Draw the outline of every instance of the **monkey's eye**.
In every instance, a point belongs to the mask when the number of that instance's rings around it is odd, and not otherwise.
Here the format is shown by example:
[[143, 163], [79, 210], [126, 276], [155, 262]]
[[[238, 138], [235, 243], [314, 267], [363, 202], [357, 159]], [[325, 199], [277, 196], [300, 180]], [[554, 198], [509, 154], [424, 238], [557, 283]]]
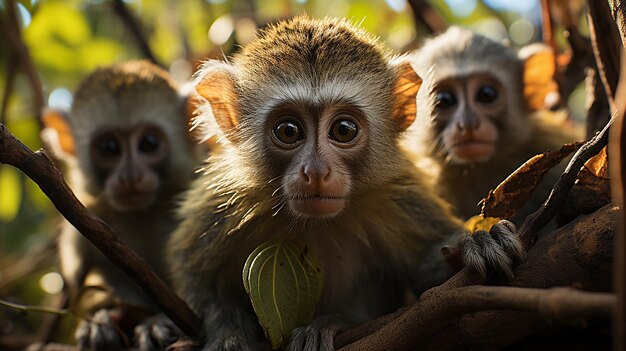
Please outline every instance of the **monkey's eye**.
[[140, 151], [146, 153], [150, 153], [155, 151], [159, 148], [160, 144], [160, 140], [159, 137], [154, 134], [150, 133], [146, 133], [140, 139], [138, 147]]
[[331, 139], [341, 143], [346, 143], [350, 142], [355, 139], [358, 133], [358, 129], [357, 125], [353, 122], [349, 120], [339, 120], [334, 122], [330, 130], [329, 135]]
[[118, 140], [113, 137], [104, 137], [97, 141], [96, 148], [98, 153], [106, 158], [111, 158], [115, 157], [120, 154], [121, 150], [120, 144], [119, 144]]
[[304, 139], [304, 135], [301, 129], [295, 122], [289, 121], [285, 121], [278, 124], [273, 130], [275, 137], [281, 142], [285, 144], [294, 144], [299, 141]]
[[481, 103], [491, 103], [495, 101], [498, 97], [498, 90], [493, 86], [489, 85], [485, 85], [481, 87], [480, 87], [478, 91], [476, 96], [476, 100]]
[[437, 108], [444, 109], [449, 108], [455, 105], [457, 102], [456, 96], [451, 92], [446, 90], [442, 90], [437, 93], [435, 99], [435, 104]]

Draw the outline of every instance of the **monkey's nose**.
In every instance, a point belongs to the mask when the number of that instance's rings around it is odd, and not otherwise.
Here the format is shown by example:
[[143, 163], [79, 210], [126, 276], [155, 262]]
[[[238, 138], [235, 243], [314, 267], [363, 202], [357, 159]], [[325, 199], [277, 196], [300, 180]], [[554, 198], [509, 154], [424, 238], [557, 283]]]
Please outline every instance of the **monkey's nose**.
[[456, 126], [459, 131], [470, 130], [477, 130], [480, 126], [480, 122], [478, 119], [474, 119], [470, 121], [461, 121], [456, 123]]
[[322, 186], [327, 183], [331, 180], [331, 170], [329, 166], [324, 163], [315, 162], [311, 162], [301, 167], [300, 172], [301, 180], [308, 186], [317, 186], [318, 184]]

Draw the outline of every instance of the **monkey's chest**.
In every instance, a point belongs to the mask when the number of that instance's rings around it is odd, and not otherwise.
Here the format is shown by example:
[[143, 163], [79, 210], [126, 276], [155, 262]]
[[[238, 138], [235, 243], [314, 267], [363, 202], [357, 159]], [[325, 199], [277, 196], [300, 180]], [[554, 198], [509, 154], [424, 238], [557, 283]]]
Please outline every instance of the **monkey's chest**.
[[359, 242], [350, 240], [339, 247], [328, 246], [319, 242], [314, 246], [319, 258], [323, 272], [324, 285], [317, 311], [318, 315], [342, 314], [355, 322], [363, 322], [395, 310], [402, 304], [403, 286], [396, 275], [392, 274], [393, 269], [379, 253]]

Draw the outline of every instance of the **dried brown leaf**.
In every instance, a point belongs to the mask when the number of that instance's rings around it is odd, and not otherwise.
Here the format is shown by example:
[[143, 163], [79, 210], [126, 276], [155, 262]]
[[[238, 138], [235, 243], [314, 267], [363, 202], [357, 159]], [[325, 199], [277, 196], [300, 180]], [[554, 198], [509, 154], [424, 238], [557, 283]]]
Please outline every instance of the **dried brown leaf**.
[[607, 149], [605, 146], [597, 155], [588, 160], [585, 164], [584, 168], [579, 175], [579, 180], [584, 171], [589, 171], [583, 173], [593, 176], [597, 178], [609, 179], [608, 166], [608, 160]]
[[481, 214], [485, 217], [489, 217], [510, 218], [525, 204], [533, 192], [541, 182], [548, 171], [578, 149], [584, 143], [580, 142], [566, 144], [558, 150], [546, 152], [533, 157], [526, 162], [515, 171], [494, 189], [490, 191], [486, 198], [482, 202], [482, 209]]

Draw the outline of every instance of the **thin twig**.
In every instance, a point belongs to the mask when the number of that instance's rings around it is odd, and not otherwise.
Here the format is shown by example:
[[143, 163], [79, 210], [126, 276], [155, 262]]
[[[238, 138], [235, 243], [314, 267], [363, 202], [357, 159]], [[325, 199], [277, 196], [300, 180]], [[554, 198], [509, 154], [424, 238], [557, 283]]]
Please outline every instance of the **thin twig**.
[[30, 305], [26, 305], [15, 303], [0, 299], [0, 306], [4, 306], [11, 309], [17, 310], [25, 314], [32, 312], [39, 312], [55, 314], [60, 315], [66, 315], [70, 312], [65, 309], [60, 309], [51, 307], [43, 306]]
[[541, 207], [526, 218], [519, 230], [518, 234], [528, 248], [534, 239], [536, 233], [548, 223], [562, 209], [567, 197], [577, 178], [579, 171], [589, 159], [597, 154], [607, 145], [608, 141], [609, 129], [614, 119], [612, 118], [606, 125], [603, 130], [599, 132], [591, 139], [584, 144], [574, 155], [550, 193], [548, 198]]
[[427, 1], [423, 0], [408, 0], [408, 2], [412, 11], [413, 17], [416, 24], [419, 23], [429, 32], [427, 33], [431, 35], [444, 32], [448, 26], [444, 19], [442, 17]]
[[33, 109], [39, 123], [40, 127], [44, 127], [40, 116], [46, 104], [42, 84], [38, 74], [34, 67], [27, 47], [24, 43], [21, 33], [19, 22], [17, 18], [17, 6], [15, 0], [6, 0], [6, 7], [5, 11], [7, 14], [6, 22], [0, 15], [0, 27], [1, 31], [5, 36], [10, 49], [12, 53], [17, 59], [19, 63], [19, 67], [26, 76], [31, 86], [33, 94]]
[[143, 34], [139, 21], [135, 18], [126, 5], [123, 0], [112, 0], [112, 6], [115, 12], [131, 32], [143, 55], [149, 60], [155, 64], [160, 66], [160, 65]]
[[54, 259], [57, 257], [56, 244], [56, 240], [52, 238], [46, 238], [47, 241], [42, 245], [32, 245], [25, 254], [16, 259], [16, 262], [4, 268], [0, 269], [0, 275], [2, 278], [0, 281], [0, 294], [8, 289], [16, 283], [35, 273], [48, 268], [54, 263]]
[[14, 84], [16, 74], [17, 62], [13, 55], [9, 55], [7, 62], [7, 75], [5, 83], [5, 89], [3, 93], [2, 102], [0, 109], [0, 123], [6, 124], [7, 120], [7, 113], [9, 101]]
[[60, 213], [80, 232], [92, 243], [112, 262], [138, 284], [161, 310], [188, 335], [193, 336], [197, 334], [199, 330], [200, 320], [182, 300], [176, 296], [168, 286], [156, 275], [147, 262], [130, 249], [109, 226], [83, 206], [75, 196], [65, 182], [61, 173], [53, 164], [42, 149], [34, 153], [10, 133], [4, 125], [0, 124], [0, 163], [6, 163], [18, 168], [36, 183], [49, 198]]
[[[49, 343], [57, 331], [59, 327], [60, 323], [62, 319], [60, 315], [54, 314], [50, 314], [43, 316], [38, 328], [37, 333], [36, 339], [40, 342], [45, 343]], [[69, 295], [67, 289], [63, 289], [60, 294], [58, 294], [52, 304], [55, 308], [60, 309], [67, 309], [69, 304]]]

